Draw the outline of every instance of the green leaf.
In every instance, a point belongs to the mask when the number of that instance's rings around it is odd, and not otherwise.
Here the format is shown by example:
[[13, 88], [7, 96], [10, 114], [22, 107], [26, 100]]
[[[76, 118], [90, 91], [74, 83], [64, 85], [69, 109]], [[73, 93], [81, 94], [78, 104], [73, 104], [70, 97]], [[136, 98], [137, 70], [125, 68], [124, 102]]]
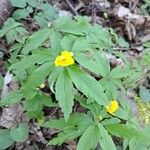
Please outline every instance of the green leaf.
[[64, 69], [64, 71], [60, 73], [56, 82], [56, 88], [55, 86], [56, 94], [55, 92], [56, 98], [58, 101], [60, 108], [61, 106], [62, 111], [64, 114], [64, 115], [66, 122], [69, 118], [71, 111], [72, 113], [73, 99], [74, 99], [73, 86], [72, 82], [68, 75], [66, 71]]
[[28, 99], [24, 101], [24, 106], [25, 110], [30, 111], [37, 111], [42, 110], [42, 107], [41, 102], [38, 96], [38, 93], [36, 96], [31, 99]]
[[101, 75], [101, 71], [99, 66], [96, 61], [94, 61], [90, 58], [81, 53], [82, 54], [79, 54], [75, 55], [75, 58], [78, 63], [82, 66], [86, 68], [90, 71], [96, 74], [97, 75]]
[[10, 0], [12, 5], [13, 6], [21, 8], [24, 8], [26, 5], [26, 0]]
[[97, 81], [92, 77], [78, 68], [74, 66], [70, 66], [72, 67], [68, 67], [67, 69], [71, 78], [73, 82], [77, 88], [77, 89], [83, 93], [88, 97], [90, 97], [94, 99], [98, 104], [103, 105], [105, 106], [108, 102], [106, 95], [103, 93], [103, 89], [99, 82]]
[[8, 18], [6, 22], [5, 22], [3, 27], [0, 33], [0, 37], [6, 36], [6, 37], [8, 44], [15, 42], [13, 41], [17, 41], [23, 43], [24, 43], [24, 39], [25, 40], [27, 36], [26, 36], [28, 32], [27, 31], [23, 26], [24, 25], [20, 23], [15, 21], [13, 18]]
[[113, 150], [117, 150], [113, 141], [111, 137], [108, 133], [106, 129], [100, 124], [98, 125], [99, 129], [100, 135], [99, 139], [100, 145], [103, 150], [111, 150], [109, 149]]
[[150, 102], [150, 90], [148, 90], [148, 89], [144, 87], [140, 87], [140, 89], [139, 93], [140, 97], [143, 102]]
[[105, 53], [102, 53], [98, 51], [94, 51], [93, 54], [93, 59], [95, 59], [95, 61], [96, 61], [99, 68], [100, 75], [103, 77], [108, 77], [110, 73], [110, 64], [108, 60], [104, 54]]
[[4, 79], [2, 75], [0, 73], [0, 89], [2, 89], [4, 83]]
[[129, 48], [129, 44], [125, 39], [120, 37], [118, 40], [119, 47], [120, 46], [125, 48]]
[[47, 28], [45, 28], [43, 29], [38, 31], [31, 35], [28, 39], [26, 44], [22, 50], [23, 55], [24, 54], [28, 54], [30, 51], [35, 49], [39, 47], [40, 46], [42, 46], [45, 41], [49, 39], [47, 38], [49, 38], [51, 33], [51, 29]]
[[28, 15], [29, 17], [29, 12], [25, 9], [18, 9], [13, 13], [13, 17], [17, 20], [21, 20], [19, 19], [26, 18]]
[[50, 21], [57, 18], [58, 16], [58, 14], [56, 8], [55, 8], [51, 5], [48, 3], [44, 3], [41, 5], [41, 9], [45, 18]]
[[89, 127], [84, 133], [81, 137], [77, 146], [77, 150], [88, 150], [95, 149], [98, 143], [99, 137], [100, 136], [99, 133], [99, 129], [97, 125], [93, 125]]
[[144, 141], [143, 142], [148, 144], [150, 140], [150, 136], [142, 133], [142, 132], [139, 131], [133, 128], [127, 127], [128, 126], [121, 124], [123, 125], [119, 124], [113, 124], [111, 125], [107, 125], [105, 126], [108, 131], [114, 135], [121, 137], [125, 138], [123, 139], [127, 139], [129, 140], [133, 138], [134, 136], [136, 139], [136, 140], [140, 141]]
[[41, 112], [44, 106], [50, 107], [54, 107], [58, 105], [57, 104], [52, 102], [52, 101], [51, 97], [43, 93], [38, 93], [36, 96], [31, 99], [26, 99], [28, 100], [24, 101], [24, 106], [25, 110], [30, 111], [36, 111], [34, 112], [41, 110]]
[[41, 4], [39, 0], [26, 0], [28, 4], [29, 5], [33, 7], [37, 7]]
[[33, 73], [29, 78], [27, 82], [21, 89], [21, 90], [26, 98], [29, 99], [33, 98], [36, 94], [37, 90], [36, 92], [36, 88], [40, 85], [45, 82], [46, 77], [49, 75], [51, 68], [51, 64], [52, 63], [49, 62], [45, 63], [35, 70]]
[[16, 21], [12, 18], [8, 18], [6, 22], [4, 24], [3, 28], [2, 28], [0, 33], [0, 37], [2, 37], [6, 34], [11, 30], [21, 25], [21, 23], [15, 22]]
[[56, 68], [54, 65], [54, 68], [53, 66], [50, 74], [48, 78], [48, 83], [50, 88], [53, 93], [54, 93], [54, 85], [59, 75], [59, 74], [62, 70], [62, 68]]
[[39, 119], [39, 120], [43, 119], [44, 115], [43, 111], [41, 110], [36, 111], [38, 110], [34, 111], [28, 111], [27, 114], [29, 117]]
[[0, 150], [2, 150], [6, 149], [11, 146], [14, 142], [15, 141], [11, 138], [10, 133], [11, 132], [7, 129], [0, 129]]
[[[86, 51], [94, 49], [90, 46], [90, 45], [86, 39], [87, 38], [80, 37], [82, 38], [77, 38], [74, 44], [73, 43], [72, 51], [75, 52]], [[81, 43], [82, 43], [82, 44], [81, 45]]]
[[89, 43], [94, 47], [92, 48], [99, 48], [102, 52], [102, 50], [110, 47], [112, 43], [111, 41], [111, 37], [109, 33], [106, 29], [101, 27], [97, 25], [96, 25], [90, 29], [87, 35], [87, 39]]
[[21, 100], [23, 97], [22, 93], [19, 91], [13, 91], [11, 92], [4, 98], [0, 101], [0, 105], [1, 107], [4, 106], [13, 104], [18, 102], [21, 101]]
[[53, 52], [55, 57], [60, 53], [62, 49], [60, 43], [62, 39], [62, 37], [63, 37], [61, 33], [58, 32], [53, 30], [51, 34], [50, 35], [50, 39], [52, 50]]
[[33, 12], [33, 8], [30, 6], [29, 5], [26, 9], [26, 10], [28, 13], [32, 13]]
[[53, 102], [51, 97], [43, 93], [44, 94], [39, 95], [39, 98], [42, 104], [43, 105], [49, 107], [53, 107], [57, 106], [57, 104]]
[[136, 138], [132, 138], [129, 142], [129, 150], [148, 150], [147, 145], [141, 141], [137, 141]]
[[66, 122], [64, 118], [60, 118], [59, 120], [52, 119], [49, 121], [48, 121], [41, 126], [44, 127], [53, 128], [57, 129], [62, 130], [66, 128], [72, 127], [76, 127], [78, 126], [80, 128], [86, 127], [86, 128], [92, 124], [94, 123], [91, 117], [86, 114], [82, 113], [74, 113], [72, 114], [71, 114], [67, 122]]
[[119, 67], [115, 67], [110, 73], [110, 77], [112, 78], [116, 78], [114, 79], [119, 78], [124, 78], [128, 76], [129, 74], [126, 70], [118, 66]]
[[82, 19], [75, 21], [76, 20], [71, 20], [71, 18], [67, 17], [62, 17], [60, 18], [56, 21], [56, 25], [55, 26], [57, 29], [59, 31], [72, 34], [77, 35], [85, 35], [85, 34], [89, 29], [90, 31], [90, 25], [87, 21], [87, 19], [84, 19], [82, 16]]
[[76, 36], [70, 35], [66, 35], [66, 37], [65, 35], [61, 41], [61, 44], [62, 50], [66, 50], [71, 51], [74, 43], [76, 40]]
[[57, 135], [58, 136], [54, 138], [50, 141], [49, 141], [48, 145], [59, 145], [59, 146], [63, 144], [64, 142], [69, 141], [75, 139], [80, 136], [81, 136], [84, 131], [83, 127], [82, 129], [78, 129], [78, 131], [76, 128], [72, 127], [68, 128], [67, 128], [62, 132], [61, 132]]
[[34, 16], [34, 18], [37, 23], [37, 25], [38, 23], [40, 27], [43, 28], [47, 27], [48, 23], [48, 20], [45, 18], [43, 13], [42, 12], [38, 12], [37, 15]]
[[142, 45], [147, 48], [150, 48], [150, 41], [149, 41], [145, 43]]
[[52, 145], [60, 145], [65, 142], [71, 140], [72, 140], [82, 135], [88, 127], [94, 123], [92, 118], [89, 116], [83, 113], [73, 113], [75, 114], [71, 114], [68, 121], [66, 122], [64, 118], [60, 118], [59, 120], [52, 120], [52, 119], [44, 124], [43, 126], [42, 124], [42, 127], [46, 127], [58, 129], [63, 131], [61, 132], [57, 135], [58, 136], [54, 138], [47, 144]]
[[26, 125], [28, 124], [22, 123], [17, 127], [15, 128], [11, 128], [10, 133], [11, 137], [16, 141], [18, 142], [22, 142], [26, 140], [28, 138], [29, 132], [29, 127]]
[[150, 68], [150, 50], [148, 50], [144, 52], [142, 56], [142, 63]]
[[47, 61], [51, 61], [52, 59], [52, 55], [48, 52], [39, 52], [37, 53], [27, 57], [25, 57], [21, 60], [18, 62], [14, 64], [9, 67], [10, 70], [16, 69], [18, 70], [23, 69], [21, 70], [27, 69], [33, 66], [35, 63], [40, 64], [41, 64]]

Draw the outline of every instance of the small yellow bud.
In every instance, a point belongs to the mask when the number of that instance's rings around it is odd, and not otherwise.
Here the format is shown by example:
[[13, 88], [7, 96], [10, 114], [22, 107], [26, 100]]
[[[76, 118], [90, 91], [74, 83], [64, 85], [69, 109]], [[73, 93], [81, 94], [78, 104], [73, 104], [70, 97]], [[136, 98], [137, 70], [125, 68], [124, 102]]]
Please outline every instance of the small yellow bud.
[[114, 114], [112, 113], [116, 112], [119, 107], [118, 102], [115, 100], [113, 100], [113, 102], [112, 100], [108, 106], [106, 106], [106, 107], [107, 110], [105, 110], [111, 114]]
[[42, 90], [45, 86], [45, 84], [42, 84], [39, 86]]

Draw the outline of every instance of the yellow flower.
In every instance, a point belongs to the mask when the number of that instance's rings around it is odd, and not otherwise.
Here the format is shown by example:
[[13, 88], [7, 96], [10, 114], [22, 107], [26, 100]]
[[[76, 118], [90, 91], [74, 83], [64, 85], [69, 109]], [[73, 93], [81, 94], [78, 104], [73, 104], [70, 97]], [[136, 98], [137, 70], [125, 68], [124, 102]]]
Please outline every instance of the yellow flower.
[[45, 86], [45, 84], [42, 84], [39, 86], [42, 90]]
[[118, 102], [115, 100], [113, 100], [113, 102], [112, 100], [108, 106], [106, 106], [107, 112], [110, 112], [108, 113], [112, 114], [117, 111], [117, 110], [119, 106], [118, 107]]
[[74, 64], [74, 60], [72, 56], [74, 55], [73, 52], [66, 51], [62, 51], [61, 54], [62, 55], [58, 55], [55, 60], [55, 66], [59, 66], [63, 67], [68, 66]]

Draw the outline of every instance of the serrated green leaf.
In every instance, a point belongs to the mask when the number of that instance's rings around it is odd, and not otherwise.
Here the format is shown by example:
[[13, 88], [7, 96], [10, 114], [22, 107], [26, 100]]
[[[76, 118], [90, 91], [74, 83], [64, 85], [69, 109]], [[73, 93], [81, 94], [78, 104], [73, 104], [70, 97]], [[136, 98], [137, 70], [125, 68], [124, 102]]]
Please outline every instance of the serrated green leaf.
[[80, 136], [84, 131], [83, 127], [82, 129], [78, 129], [78, 131], [76, 128], [72, 127], [68, 128], [67, 128], [62, 132], [61, 132], [57, 135], [58, 136], [54, 138], [50, 141], [49, 141], [48, 145], [58, 145], [59, 146], [63, 143], [67, 141], [72, 140]]
[[0, 150], [2, 150], [6, 149], [11, 146], [14, 142], [15, 141], [11, 138], [10, 133], [11, 132], [7, 129], [0, 129]]
[[108, 101], [106, 96], [103, 92], [103, 89], [99, 82], [97, 81], [92, 77], [86, 73], [82, 71], [78, 68], [74, 66], [70, 66], [72, 67], [68, 67], [67, 69], [71, 78], [73, 82], [77, 88], [77, 89], [83, 93], [88, 97], [90, 96], [92, 98], [99, 104], [104, 106], [108, 104]]
[[101, 27], [97, 25], [96, 25], [90, 29], [87, 35], [87, 39], [88, 43], [92, 44], [93, 48], [99, 48], [101, 50], [105, 49], [110, 47], [112, 43], [111, 41], [111, 37], [109, 33], [106, 29]]
[[103, 150], [111, 150], [109, 149], [113, 150], [117, 150], [113, 141], [111, 137], [108, 133], [106, 129], [100, 124], [98, 125], [99, 129], [99, 133], [100, 135], [99, 139], [100, 145], [102, 149]]
[[19, 91], [13, 91], [11, 92], [4, 98], [0, 101], [0, 106], [2, 107], [3, 106], [10, 105], [16, 103], [18, 103], [20, 100], [21, 102], [21, 100], [23, 97], [22, 93]]
[[42, 110], [42, 106], [39, 98], [38, 99], [38, 95], [37, 95], [31, 99], [28, 99], [24, 102], [24, 106], [25, 110], [30, 111], [37, 111]]
[[41, 120], [39, 119], [43, 119], [44, 114], [43, 111], [40, 110], [36, 111], [38, 110], [34, 111], [27, 111], [27, 115], [32, 118], [35, 118]]
[[79, 54], [75, 55], [75, 58], [76, 60], [79, 64], [87, 69], [92, 72], [99, 76], [100, 74], [101, 76], [101, 71], [99, 66], [96, 61], [94, 61], [90, 58], [84, 54]]
[[4, 24], [3, 28], [2, 28], [0, 33], [0, 37], [6, 36], [6, 37], [8, 44], [13, 43], [16, 39], [16, 41], [21, 42], [23, 43], [26, 37], [27, 32], [28, 34], [27, 30], [22, 26], [24, 25], [20, 23], [15, 21], [13, 18], [8, 18], [6, 22]]
[[100, 75], [103, 77], [108, 77], [110, 73], [110, 64], [108, 60], [104, 54], [100, 52], [96, 51], [94, 51], [93, 54], [93, 59], [95, 59], [95, 61], [96, 61], [99, 68]]
[[51, 5], [48, 3], [44, 3], [41, 5], [41, 9], [43, 13], [45, 18], [49, 20], [52, 20], [57, 18], [58, 17], [58, 13], [56, 9], [57, 8], [55, 8]]
[[137, 141], [136, 138], [132, 138], [129, 142], [129, 150], [148, 150], [148, 148], [146, 144], [141, 141]]
[[99, 137], [100, 136], [99, 133], [99, 129], [97, 125], [93, 125], [89, 127], [84, 133], [81, 137], [77, 146], [77, 150], [88, 150], [95, 149], [98, 143]]
[[53, 93], [54, 93], [55, 89], [54, 91], [54, 85], [58, 77], [60, 72], [63, 71], [62, 68], [60, 68], [52, 67], [51, 73], [50, 74], [48, 78], [48, 83], [50, 88]]
[[26, 0], [28, 4], [29, 5], [33, 7], [37, 7], [41, 4], [39, 0]]
[[32, 13], [34, 11], [32, 7], [30, 6], [29, 5], [26, 9], [27, 12]]
[[10, 133], [11, 136], [15, 141], [20, 142], [21, 142], [25, 141], [28, 137], [29, 131], [29, 127], [26, 125], [28, 124], [22, 123], [17, 127], [15, 128], [11, 128]]
[[10, 66], [9, 69], [12, 70], [16, 69], [17, 70], [21, 69], [24, 70], [29, 68], [33, 66], [35, 63], [40, 64], [41, 64], [47, 61], [51, 61], [53, 59], [52, 55], [48, 52], [39, 52], [30, 56], [26, 57], [25, 57], [20, 61]]
[[114, 79], [119, 78], [124, 78], [128, 76], [129, 74], [126, 70], [118, 66], [119, 67], [115, 67], [110, 73], [110, 77], [112, 78], [116, 78]]
[[59, 120], [51, 119], [51, 120], [47, 122], [42, 125], [44, 127], [53, 128], [62, 130], [66, 128], [73, 127], [79, 126], [78, 127], [80, 128], [87, 127], [94, 123], [91, 117], [86, 114], [82, 113], [73, 113], [75, 114], [71, 114], [67, 122], [66, 122], [64, 118], [60, 118]]
[[62, 118], [58, 120], [51, 120], [47, 122], [43, 125], [42, 126], [46, 127], [59, 129], [63, 131], [59, 133], [56, 138], [54, 138], [47, 144], [52, 145], [60, 145], [65, 142], [71, 140], [72, 140], [82, 135], [87, 128], [94, 123], [92, 118], [89, 116], [83, 113], [74, 113], [73, 115], [72, 113], [68, 121], [66, 122], [64, 118]]
[[28, 0], [10, 0], [12, 5], [13, 6], [21, 8], [24, 8], [26, 5], [26, 1]]
[[21, 25], [21, 23], [15, 22], [16, 21], [12, 18], [8, 18], [6, 22], [4, 24], [3, 28], [2, 28], [0, 33], [0, 37], [2, 37], [6, 34], [11, 30]]
[[48, 25], [48, 20], [45, 18], [43, 13], [42, 12], [38, 12], [40, 13], [36, 13], [38, 14], [34, 16], [34, 18], [37, 23], [37, 25], [38, 23], [40, 27], [43, 28], [47, 27]]
[[76, 39], [76, 36], [70, 35], [66, 35], [66, 37], [65, 35], [61, 41], [61, 46], [63, 50], [66, 50], [71, 51], [74, 43]]
[[29, 99], [33, 98], [36, 94], [37, 93], [36, 88], [41, 85], [41, 84], [45, 82], [46, 77], [49, 75], [51, 68], [51, 64], [52, 63], [49, 62], [45, 63], [38, 68], [32, 73], [27, 82], [24, 86], [22, 86], [21, 90], [27, 99]]
[[13, 17], [17, 20], [21, 20], [19, 19], [26, 18], [28, 15], [29, 17], [29, 12], [25, 9], [18, 9], [13, 13]]
[[133, 138], [133, 137], [137, 138], [135, 139], [139, 141], [143, 141], [143, 142], [148, 144], [150, 140], [150, 136], [142, 133], [142, 132], [139, 131], [133, 128], [127, 127], [126, 125], [120, 124], [114, 124], [112, 125], [107, 125], [105, 126], [108, 131], [114, 135], [121, 137], [125, 138], [123, 139], [127, 139], [129, 140]]
[[80, 21], [71, 20], [71, 18], [67, 17], [63, 17], [59, 18], [56, 22], [56, 25], [55, 25], [58, 31], [59, 31], [72, 34], [77, 35], [85, 35], [86, 32], [90, 30], [90, 24], [82, 18], [81, 20], [80, 18]]
[[61, 33], [58, 32], [53, 30], [50, 36], [51, 47], [54, 55], [55, 57], [60, 53], [62, 49], [60, 43], [63, 37]]
[[[72, 51], [75, 52], [86, 51], [94, 49], [90, 46], [90, 45], [86, 39], [87, 38], [77, 38], [76, 42], [73, 44]], [[81, 43], [82, 43], [82, 44], [81, 45]]]
[[64, 71], [60, 73], [56, 82], [56, 88], [55, 86], [56, 94], [55, 92], [56, 98], [58, 101], [60, 108], [61, 106], [62, 111], [64, 114], [64, 115], [66, 122], [69, 118], [71, 111], [72, 113], [73, 99], [74, 99], [73, 86], [72, 82], [68, 75], [66, 71], [64, 69]]
[[44, 42], [50, 38], [51, 30], [52, 29], [47, 28], [43, 28], [45, 29], [42, 29], [32, 34], [28, 39], [26, 44], [22, 50], [23, 55], [24, 54], [28, 54], [30, 51], [35, 49], [39, 47], [40, 46], [42, 46]]
[[57, 104], [53, 102], [51, 97], [45, 94], [41, 94], [40, 96], [39, 94], [39, 98], [42, 104], [43, 105], [49, 107], [53, 107], [57, 106]]
[[103, 126], [113, 124], [118, 124], [122, 121], [120, 119], [116, 118], [109, 118], [111, 119], [106, 119], [101, 122], [101, 123]]

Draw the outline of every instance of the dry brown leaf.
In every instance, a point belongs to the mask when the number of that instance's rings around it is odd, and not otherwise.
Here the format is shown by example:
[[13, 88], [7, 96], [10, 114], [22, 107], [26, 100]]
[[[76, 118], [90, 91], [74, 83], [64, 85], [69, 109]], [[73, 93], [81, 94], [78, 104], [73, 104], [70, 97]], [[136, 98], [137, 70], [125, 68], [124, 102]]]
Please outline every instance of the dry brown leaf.
[[[9, 129], [10, 128], [14, 126], [20, 122], [21, 122], [21, 117], [23, 113], [23, 107], [19, 104], [14, 104], [16, 105], [11, 105], [11, 106], [7, 108], [3, 108], [2, 115], [1, 113], [0, 120], [0, 126], [4, 127]], [[1, 98], [3, 98], [8, 95], [10, 91], [15, 90], [19, 87], [18, 86], [16, 82], [12, 80], [14, 79], [13, 78], [12, 74], [9, 73], [11, 72], [7, 72], [4, 79], [4, 84], [1, 94]]]

